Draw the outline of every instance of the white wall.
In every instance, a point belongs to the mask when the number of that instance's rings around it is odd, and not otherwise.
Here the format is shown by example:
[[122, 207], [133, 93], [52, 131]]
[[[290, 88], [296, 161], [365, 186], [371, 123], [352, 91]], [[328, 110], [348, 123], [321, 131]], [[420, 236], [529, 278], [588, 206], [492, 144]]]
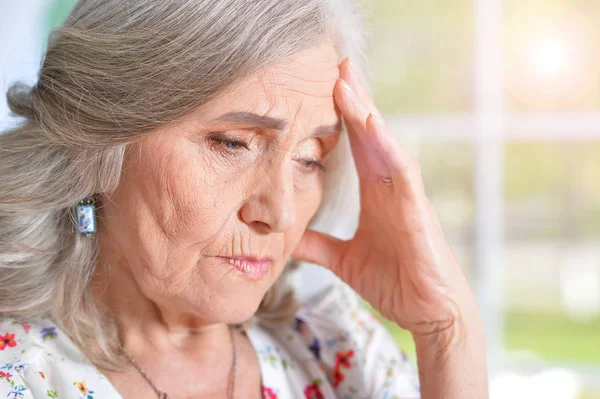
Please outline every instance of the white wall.
[[0, 8], [0, 131], [5, 129], [16, 121], [9, 116], [9, 112], [6, 102], [5, 94], [9, 86], [17, 80], [21, 80], [29, 84], [34, 83], [40, 65], [42, 51], [45, 41], [42, 35], [45, 30], [45, 17], [48, 0], [5, 0]]

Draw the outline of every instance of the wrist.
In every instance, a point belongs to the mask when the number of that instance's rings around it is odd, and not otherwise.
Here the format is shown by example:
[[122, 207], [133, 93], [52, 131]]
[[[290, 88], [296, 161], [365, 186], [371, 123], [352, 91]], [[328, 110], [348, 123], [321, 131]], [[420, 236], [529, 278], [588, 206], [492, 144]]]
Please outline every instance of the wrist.
[[442, 328], [432, 329], [430, 333], [412, 333], [415, 342], [422, 398], [434, 398], [443, 397], [449, 399], [476, 398], [488, 398], [485, 336], [480, 317], [466, 318], [461, 317], [456, 319], [453, 323]]
[[436, 323], [420, 330], [412, 333], [417, 352], [426, 353], [442, 358], [469, 347], [485, 346], [485, 335], [483, 329], [482, 323], [479, 317], [457, 317], [444, 322]]
[[421, 325], [419, 329], [414, 329], [412, 332], [417, 348], [422, 347], [422, 349], [437, 349], [439, 352], [453, 348], [463, 347], [473, 343], [478, 342], [485, 338], [482, 322], [474, 294], [470, 291], [467, 291], [457, 297], [461, 298], [452, 302], [450, 316], [443, 320], [425, 325]]
[[468, 285], [464, 289], [457, 290], [451, 295], [447, 296], [443, 307], [435, 311], [441, 318], [434, 322], [422, 322], [409, 328], [416, 343], [423, 343], [423, 345], [433, 345], [445, 347], [450, 347], [464, 344], [470, 336], [484, 335], [483, 331], [483, 327], [475, 295]]

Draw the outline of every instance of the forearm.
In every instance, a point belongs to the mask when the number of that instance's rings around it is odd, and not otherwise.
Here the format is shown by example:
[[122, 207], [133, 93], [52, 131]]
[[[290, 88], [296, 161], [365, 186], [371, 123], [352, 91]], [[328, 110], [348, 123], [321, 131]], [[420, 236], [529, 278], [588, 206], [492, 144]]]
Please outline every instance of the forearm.
[[430, 334], [413, 334], [415, 341], [422, 399], [488, 399], [486, 355], [485, 337], [481, 321], [478, 315], [471, 315], [466, 318], [462, 318], [445, 330]]

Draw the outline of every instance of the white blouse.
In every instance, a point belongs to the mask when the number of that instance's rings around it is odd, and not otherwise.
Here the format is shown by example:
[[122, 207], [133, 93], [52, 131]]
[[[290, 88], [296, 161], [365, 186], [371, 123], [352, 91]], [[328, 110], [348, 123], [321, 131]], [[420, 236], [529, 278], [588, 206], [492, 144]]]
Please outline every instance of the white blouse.
[[[297, 398], [340, 398], [347, 399], [370, 398], [400, 399], [420, 397], [418, 379], [414, 366], [397, 346], [388, 331], [363, 305], [359, 297], [346, 285], [337, 283], [323, 293], [303, 304], [291, 325], [274, 328], [255, 325], [246, 332], [258, 356], [265, 399]], [[0, 318], [0, 398], [29, 398], [89, 399], [122, 398], [106, 377], [86, 359], [65, 333], [58, 328], [49, 318], [19, 319]]]

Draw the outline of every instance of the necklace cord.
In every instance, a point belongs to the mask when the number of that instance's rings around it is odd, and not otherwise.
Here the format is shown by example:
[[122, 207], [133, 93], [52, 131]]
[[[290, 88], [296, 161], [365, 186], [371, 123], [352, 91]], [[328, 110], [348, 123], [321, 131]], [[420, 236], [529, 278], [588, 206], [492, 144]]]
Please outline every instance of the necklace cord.
[[[149, 384], [157, 394], [159, 399], [169, 399], [169, 395], [165, 392], [157, 388], [145, 371], [139, 366], [135, 360], [125, 349], [119, 340], [118, 345], [120, 350], [125, 356], [129, 361], [138, 371], [142, 376]], [[235, 380], [237, 365], [237, 351], [235, 339], [233, 333], [233, 327], [229, 324], [229, 333], [233, 351], [232, 356], [232, 366], [231, 379], [229, 385], [229, 398], [233, 399], [234, 397]]]

